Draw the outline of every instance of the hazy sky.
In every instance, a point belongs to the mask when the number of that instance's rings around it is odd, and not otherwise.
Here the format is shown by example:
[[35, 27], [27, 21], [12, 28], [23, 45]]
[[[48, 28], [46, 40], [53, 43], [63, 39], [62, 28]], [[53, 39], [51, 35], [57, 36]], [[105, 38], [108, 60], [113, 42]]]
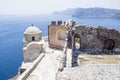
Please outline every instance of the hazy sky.
[[120, 0], [0, 0], [0, 14], [20, 14], [24, 15], [39, 14], [48, 14], [55, 11], [59, 11], [64, 10], [70, 8], [80, 8], [95, 7], [100, 7], [109, 8], [116, 9], [120, 9]]

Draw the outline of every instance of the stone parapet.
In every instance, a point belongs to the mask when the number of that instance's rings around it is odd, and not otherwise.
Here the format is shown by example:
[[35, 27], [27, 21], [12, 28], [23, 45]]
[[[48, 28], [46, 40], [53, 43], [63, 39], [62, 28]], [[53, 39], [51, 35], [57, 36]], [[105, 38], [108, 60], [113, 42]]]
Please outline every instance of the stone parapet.
[[30, 74], [36, 67], [38, 65], [45, 55], [46, 54], [42, 53], [40, 55], [33, 63], [29, 68], [26, 69], [28, 70], [26, 70], [19, 76], [17, 80], [26, 80], [26, 79]]

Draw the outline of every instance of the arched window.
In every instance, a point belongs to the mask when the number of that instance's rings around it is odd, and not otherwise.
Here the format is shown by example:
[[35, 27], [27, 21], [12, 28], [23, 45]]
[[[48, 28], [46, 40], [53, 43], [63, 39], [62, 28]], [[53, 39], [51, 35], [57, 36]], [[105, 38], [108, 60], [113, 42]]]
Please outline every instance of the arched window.
[[75, 34], [74, 39], [74, 48], [76, 49], [80, 49], [80, 36], [77, 34]]
[[110, 51], [114, 50], [115, 46], [115, 41], [111, 39], [108, 39], [104, 41], [104, 44], [103, 49], [106, 50], [110, 50]]
[[59, 29], [57, 33], [58, 39], [59, 40], [60, 40], [64, 41], [66, 37], [66, 35], [65, 31], [60, 30]]
[[33, 41], [35, 41], [35, 37], [33, 35], [32, 40]]

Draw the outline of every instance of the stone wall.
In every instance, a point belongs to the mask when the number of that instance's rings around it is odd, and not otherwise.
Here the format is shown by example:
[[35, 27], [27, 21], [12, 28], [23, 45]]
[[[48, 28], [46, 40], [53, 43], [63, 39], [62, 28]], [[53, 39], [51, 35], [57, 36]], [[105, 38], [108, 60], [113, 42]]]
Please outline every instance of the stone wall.
[[[112, 52], [113, 51], [120, 51], [120, 42], [119, 44], [120, 38], [120, 33], [117, 31], [116, 30], [103, 27], [99, 26], [98, 27], [88, 26], [81, 26], [81, 25], [79, 26], [73, 25], [71, 29], [71, 33], [70, 37], [69, 35], [67, 36], [66, 32], [69, 32], [66, 30], [70, 30], [66, 28], [71, 26], [69, 26], [65, 27], [67, 26], [64, 24], [62, 24], [62, 21], [58, 21], [56, 24], [56, 21], [52, 21], [50, 25], [48, 25], [48, 38], [49, 46], [52, 48], [63, 49], [65, 42], [66, 37], [68, 41], [67, 45], [68, 44], [73, 44], [75, 45], [72, 45], [74, 49], [76, 44], [76, 43], [75, 39], [77, 38], [75, 37], [80, 38], [77, 45], [81, 47], [79, 48], [82, 52], [82, 50], [85, 51], [87, 50], [88, 52], [93, 51], [101, 52], [105, 51], [104, 52], [108, 51]], [[68, 39], [72, 39], [71, 41]], [[67, 46], [69, 49], [69, 45]]]
[[102, 50], [104, 49], [109, 50], [113, 50], [120, 49], [120, 42], [119, 44], [120, 38], [120, 33], [117, 31], [113, 29], [110, 29], [102, 27], [99, 26], [99, 27], [82, 26], [75, 26], [76, 29], [74, 35], [72, 36], [79, 35], [80, 37], [80, 49], [83, 50]]
[[66, 35], [66, 29], [64, 25], [63, 26], [61, 20], [60, 22], [59, 20], [57, 25], [55, 21], [52, 21], [50, 25], [48, 25], [48, 36], [49, 46], [52, 48], [63, 49], [65, 43]]
[[39, 43], [41, 42], [37, 43], [39, 42], [33, 42], [29, 43], [26, 47], [23, 48], [24, 56], [24, 60], [25, 64], [27, 62], [32, 62], [43, 52], [44, 52], [43, 44], [45, 44], [43, 42]]
[[[37, 59], [33, 62], [30, 67], [28, 67], [26, 69], [22, 68], [23, 65], [20, 67], [20, 71], [19, 71], [21, 73], [20, 76], [16, 80], [26, 80], [27, 77], [30, 75], [30, 73], [34, 70], [43, 58], [45, 56], [45, 53], [41, 53], [42, 54], [37, 57]], [[22, 72], [22, 70], [25, 70]], [[22, 73], [21, 72], [22, 72]]]

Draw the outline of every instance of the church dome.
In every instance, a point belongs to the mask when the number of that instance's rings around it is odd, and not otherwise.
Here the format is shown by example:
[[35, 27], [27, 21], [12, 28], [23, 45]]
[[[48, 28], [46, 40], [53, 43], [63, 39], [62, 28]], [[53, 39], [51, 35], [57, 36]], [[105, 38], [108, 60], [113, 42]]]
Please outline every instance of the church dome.
[[27, 34], [34, 34], [41, 33], [41, 30], [35, 26], [32, 25], [26, 29], [24, 33]]

